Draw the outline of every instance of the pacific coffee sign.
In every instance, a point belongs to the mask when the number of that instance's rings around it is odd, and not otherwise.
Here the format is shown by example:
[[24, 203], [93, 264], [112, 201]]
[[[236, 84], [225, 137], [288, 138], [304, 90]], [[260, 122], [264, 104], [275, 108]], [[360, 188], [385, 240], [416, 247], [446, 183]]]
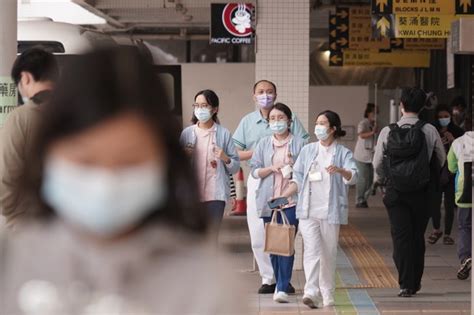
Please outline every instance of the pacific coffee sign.
[[227, 3], [223, 4], [219, 3], [211, 3], [211, 33], [210, 44], [251, 44], [254, 36], [254, 15], [255, 9], [252, 3]]

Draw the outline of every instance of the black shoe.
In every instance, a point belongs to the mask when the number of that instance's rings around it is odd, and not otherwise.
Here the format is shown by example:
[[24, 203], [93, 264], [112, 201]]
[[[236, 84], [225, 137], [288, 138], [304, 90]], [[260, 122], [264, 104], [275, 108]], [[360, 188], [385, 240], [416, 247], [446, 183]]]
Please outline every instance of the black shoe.
[[412, 295], [412, 290], [410, 289], [401, 289], [399, 293], [398, 294], [399, 297], [411, 297]]
[[285, 293], [291, 294], [295, 294], [295, 288], [291, 285], [293, 284], [289, 283], [287, 292]]
[[465, 259], [464, 259], [460, 266], [460, 267], [457, 273], [457, 278], [460, 280], [466, 280], [469, 276], [471, 268], [472, 260], [472, 258], [470, 257]]
[[272, 285], [264, 284], [259, 288], [258, 293], [259, 294], [271, 294], [275, 293], [276, 284], [270, 284]]
[[356, 208], [368, 208], [368, 206], [367, 202], [361, 202], [363, 203], [358, 203], [356, 204]]
[[416, 295], [418, 291], [419, 292], [421, 289], [421, 284], [419, 284], [415, 290], [412, 290], [412, 295]]

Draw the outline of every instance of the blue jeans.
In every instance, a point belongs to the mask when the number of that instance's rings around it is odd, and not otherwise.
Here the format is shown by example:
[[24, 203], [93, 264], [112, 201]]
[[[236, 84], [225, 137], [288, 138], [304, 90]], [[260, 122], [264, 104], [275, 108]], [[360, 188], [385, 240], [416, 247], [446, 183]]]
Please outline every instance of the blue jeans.
[[[294, 261], [294, 255], [288, 257], [270, 254], [270, 257], [276, 281], [276, 287], [278, 291], [288, 292], [288, 287], [292, 276], [292, 272]], [[295, 226], [297, 230], [298, 225], [298, 221], [296, 218], [296, 207], [291, 207], [284, 210], [290, 224]], [[262, 217], [264, 223], [269, 223], [271, 220], [271, 216], [269, 217]], [[281, 215], [277, 213], [277, 222], [282, 223]]]
[[204, 207], [207, 209], [209, 217], [212, 223], [214, 228], [217, 230], [219, 230], [223, 217], [225, 206], [225, 201], [218, 200], [214, 200], [212, 201], [208, 201], [203, 203]]
[[459, 230], [458, 239], [457, 244], [458, 242], [458, 256], [461, 262], [465, 259], [471, 257], [471, 251], [472, 233], [471, 235], [472, 227], [471, 221], [472, 213], [472, 208], [462, 208], [458, 207], [458, 226]]

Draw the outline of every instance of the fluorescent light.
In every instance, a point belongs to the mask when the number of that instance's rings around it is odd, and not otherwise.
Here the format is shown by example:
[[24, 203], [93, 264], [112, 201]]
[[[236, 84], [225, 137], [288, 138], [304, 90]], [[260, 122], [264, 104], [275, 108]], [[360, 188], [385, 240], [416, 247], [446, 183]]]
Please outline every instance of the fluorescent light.
[[106, 22], [104, 19], [90, 12], [69, 0], [18, 0], [18, 18], [35, 17], [49, 17], [55, 21], [68, 23], [85, 25], [90, 24], [105, 24]]

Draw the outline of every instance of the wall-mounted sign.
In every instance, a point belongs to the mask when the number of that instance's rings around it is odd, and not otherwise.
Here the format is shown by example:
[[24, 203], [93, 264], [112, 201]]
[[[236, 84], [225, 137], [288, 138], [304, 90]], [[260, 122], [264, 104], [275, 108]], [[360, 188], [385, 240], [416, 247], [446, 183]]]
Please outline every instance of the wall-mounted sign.
[[9, 112], [16, 108], [18, 101], [16, 84], [13, 81], [10, 76], [5, 76], [0, 78], [0, 127], [2, 127]]
[[211, 3], [211, 21], [210, 44], [251, 44], [254, 37], [254, 21], [255, 11], [253, 4], [249, 3]]

